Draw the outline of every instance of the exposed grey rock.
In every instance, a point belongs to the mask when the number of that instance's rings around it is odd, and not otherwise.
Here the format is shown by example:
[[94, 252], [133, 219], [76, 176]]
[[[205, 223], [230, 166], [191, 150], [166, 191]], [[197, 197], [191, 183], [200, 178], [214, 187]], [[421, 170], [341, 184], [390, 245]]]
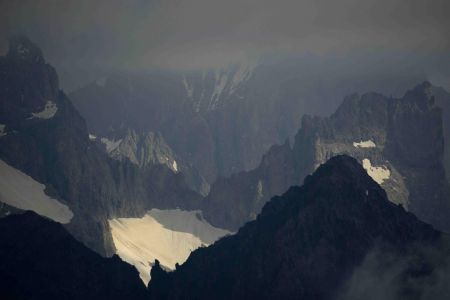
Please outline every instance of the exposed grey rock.
[[[267, 189], [263, 181], [262, 187], [268, 192], [258, 200], [263, 203], [290, 186], [300, 184], [305, 177], [330, 158], [339, 154], [348, 154], [358, 159], [386, 191], [391, 201], [402, 205], [423, 220], [444, 231], [450, 231], [450, 188], [443, 165], [444, 141], [442, 126], [442, 110], [434, 105], [434, 98], [431, 94], [431, 85], [425, 81], [399, 99], [389, 98], [375, 93], [348, 96], [334, 114], [327, 118], [304, 116], [292, 149], [285, 149], [279, 157], [269, 150], [268, 157], [275, 157], [270, 162], [269, 167], [264, 159], [258, 168], [252, 171], [240, 173], [228, 179], [219, 180], [211, 189], [204, 215], [213, 224], [234, 230], [260, 212], [261, 206], [254, 205], [255, 191], [259, 178], [272, 178], [272, 182], [276, 182], [276, 188]], [[287, 167], [267, 172], [277, 166], [283, 166], [286, 161], [290, 162]], [[247, 195], [243, 197], [231, 195]]]

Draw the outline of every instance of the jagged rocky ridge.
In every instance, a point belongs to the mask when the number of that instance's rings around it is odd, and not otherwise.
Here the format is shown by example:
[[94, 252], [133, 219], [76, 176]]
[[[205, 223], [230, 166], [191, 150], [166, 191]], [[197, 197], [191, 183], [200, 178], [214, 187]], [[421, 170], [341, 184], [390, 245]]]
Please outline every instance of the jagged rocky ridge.
[[66, 226], [72, 234], [90, 248], [102, 254], [111, 255], [114, 251], [107, 220], [111, 218], [141, 216], [151, 208], [179, 208], [189, 209], [198, 208], [202, 197], [190, 189], [182, 173], [175, 173], [164, 165], [159, 164], [143, 169], [130, 162], [111, 159], [105, 153], [95, 142], [90, 140], [85, 122], [66, 95], [59, 88], [56, 71], [45, 61], [39, 48], [24, 37], [15, 37], [10, 40], [10, 49], [6, 56], [0, 58], [0, 122], [3, 126], [0, 141], [0, 158], [13, 167], [20, 170], [46, 186], [46, 193], [70, 207], [74, 215], [70, 223]]
[[116, 255], [111, 258], [104, 258], [74, 239], [61, 224], [41, 217], [31, 211], [23, 214], [13, 215], [0, 219], [0, 282], [0, 298], [5, 299], [69, 299], [148, 299], [148, 294], [135, 269], [124, 262]]
[[402, 204], [406, 209], [414, 213], [422, 220], [431, 224], [444, 231], [450, 232], [450, 187], [447, 181], [443, 163], [444, 145], [442, 118], [442, 109], [436, 106], [431, 91], [431, 85], [426, 82], [410, 90], [401, 98], [390, 98], [374, 93], [347, 97], [337, 111], [328, 118], [303, 116], [301, 128], [296, 135], [292, 149], [287, 141], [284, 145], [272, 147], [264, 156], [258, 168], [248, 172], [242, 172], [227, 178], [219, 178], [212, 187], [205, 203], [204, 215], [213, 225], [234, 230], [257, 215], [264, 204], [273, 196], [281, 193], [292, 185], [297, 185], [318, 166], [334, 155], [345, 153], [358, 159], [387, 192], [391, 201]]
[[[71, 93], [70, 97], [87, 122], [90, 132], [100, 136], [114, 134], [128, 128], [141, 132], [160, 132], [169, 145], [180, 159], [188, 165], [192, 165], [211, 185], [218, 176], [230, 176], [238, 172], [251, 170], [257, 167], [262, 157], [272, 145], [282, 143], [288, 138], [293, 138], [300, 126], [300, 116], [306, 113], [324, 115], [333, 112], [344, 96], [356, 91], [361, 92], [374, 90], [396, 95], [425, 78], [410, 73], [406, 74], [394, 67], [381, 74], [373, 70], [360, 74], [350, 67], [356, 65], [353, 57], [351, 62], [324, 62], [322, 58], [309, 56], [296, 58], [290, 57], [274, 59], [267, 58], [256, 61], [246, 61], [217, 68], [191, 71], [113, 72]], [[334, 71], [343, 67], [340, 63], [350, 64], [343, 73]]]
[[[281, 196], [277, 196], [267, 203], [258, 217], [241, 228], [237, 234], [221, 239], [212, 246], [194, 251], [186, 263], [178, 267], [176, 271], [167, 273], [160, 268], [158, 263], [153, 267], [149, 289], [153, 299], [334, 299], [345, 293], [347, 283], [368, 255], [377, 249], [388, 257], [412, 257], [395, 280], [399, 287], [393, 298], [419, 299], [423, 290], [414, 286], [418, 281], [433, 278], [439, 266], [433, 264], [436, 258], [446, 259], [448, 252], [441, 244], [441, 234], [409, 213], [401, 206], [389, 201], [385, 191], [372, 179], [355, 159], [347, 156], [336, 156], [318, 168], [313, 175], [307, 176], [302, 187], [292, 187]], [[437, 254], [431, 257], [422, 249], [437, 249]], [[382, 284], [373, 276], [374, 285]]]
[[[196, 113], [185, 97], [181, 83], [168, 74], [142, 74], [118, 75], [107, 79], [101, 84], [95, 82], [70, 94], [77, 108], [86, 119], [91, 133], [97, 136], [119, 139], [123, 139], [129, 130], [145, 135], [151, 132], [160, 134], [178, 158], [187, 166], [194, 166], [206, 180], [211, 181], [216, 177], [216, 169], [213, 164], [214, 146], [210, 130], [204, 119]], [[99, 109], [103, 114], [98, 114]]]
[[156, 165], [165, 165], [175, 173], [182, 173], [188, 186], [192, 189], [203, 195], [207, 195], [209, 191], [209, 185], [199, 173], [196, 168], [191, 165], [186, 164], [183, 160], [178, 157], [166, 142], [160, 133], [148, 132], [138, 132], [129, 128], [122, 133], [115, 132], [114, 134], [107, 137], [100, 137], [90, 134], [90, 139], [96, 142], [111, 157], [120, 161], [128, 161], [138, 166], [142, 169], [152, 168]]

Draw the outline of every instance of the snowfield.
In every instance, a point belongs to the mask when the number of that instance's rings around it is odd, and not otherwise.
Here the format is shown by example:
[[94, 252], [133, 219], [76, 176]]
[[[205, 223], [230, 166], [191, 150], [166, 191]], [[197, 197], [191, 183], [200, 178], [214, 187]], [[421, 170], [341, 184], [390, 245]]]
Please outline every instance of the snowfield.
[[39, 183], [29, 176], [9, 165], [2, 160], [0, 160], [0, 201], [14, 207], [24, 210], [31, 210], [41, 215], [49, 218], [60, 223], [69, 223], [73, 216], [72, 211], [65, 205], [50, 197], [44, 193], [45, 185]]
[[368, 141], [353, 142], [353, 146], [356, 148], [375, 148], [376, 146], [376, 144], [371, 140], [366, 140]]
[[372, 179], [378, 183], [379, 184], [381, 184], [386, 180], [390, 178], [390, 171], [387, 167], [383, 166], [378, 167], [372, 166], [371, 162], [370, 160], [366, 158], [367, 159], [363, 159], [363, 168], [367, 171], [368, 175], [372, 177]]
[[58, 109], [56, 105], [56, 104], [51, 101], [47, 101], [44, 108], [41, 112], [33, 113], [31, 118], [49, 119], [53, 117], [56, 113]]
[[119, 218], [109, 220], [112, 235], [114, 244], [117, 250], [117, 254], [125, 261], [135, 266], [139, 272], [142, 280], [147, 284], [150, 280], [151, 263], [152, 265], [157, 258], [163, 266], [170, 269], [175, 269], [175, 263], [184, 263], [192, 251], [200, 247], [211, 244], [221, 237], [231, 233], [228, 231], [214, 227], [203, 219], [200, 211], [184, 211], [179, 209], [167, 210], [152, 209], [142, 218]]

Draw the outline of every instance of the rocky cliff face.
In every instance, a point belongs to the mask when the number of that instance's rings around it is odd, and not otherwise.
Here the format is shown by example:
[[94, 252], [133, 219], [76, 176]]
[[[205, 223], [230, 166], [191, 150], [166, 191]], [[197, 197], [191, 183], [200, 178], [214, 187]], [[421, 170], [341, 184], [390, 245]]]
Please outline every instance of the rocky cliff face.
[[[442, 121], [442, 110], [435, 105], [430, 84], [426, 82], [409, 91], [400, 99], [390, 99], [378, 94], [367, 94], [360, 97], [355, 95], [346, 99], [337, 111], [329, 119], [318, 119], [304, 118], [302, 128], [297, 135], [294, 147], [300, 169], [309, 173], [332, 156], [342, 153], [348, 154], [360, 160], [367, 171], [387, 192], [390, 200], [395, 203], [399, 203], [425, 221], [444, 231], [450, 231], [448, 217], [450, 213], [450, 190], [443, 165], [444, 141]], [[309, 161], [301, 154], [311, 148]]]
[[[158, 131], [179, 159], [189, 165], [193, 165], [207, 181], [213, 181], [218, 171], [214, 164], [214, 144], [208, 124], [193, 108], [190, 102], [186, 99], [181, 81], [170, 74], [158, 73], [154, 74], [140, 74], [118, 75], [105, 79], [103, 83], [96, 82], [70, 94], [77, 108], [86, 119], [90, 130], [95, 136], [119, 139], [124, 139], [129, 130], [145, 135]], [[100, 109], [102, 114], [97, 113]]]
[[203, 209], [205, 217], [210, 220], [217, 226], [223, 228], [229, 228], [234, 232], [246, 221], [253, 220], [260, 211], [266, 202], [274, 195], [281, 194], [288, 187], [297, 183], [294, 156], [288, 141], [285, 144], [273, 146], [264, 156], [259, 167], [251, 171], [238, 173], [228, 178], [224, 177], [219, 178], [212, 186], [212, 188], [205, 200]]
[[148, 295], [135, 269], [122, 261], [116, 256], [109, 258], [104, 258], [86, 247], [72, 237], [61, 224], [51, 221], [31, 212], [10, 216], [0, 219], [0, 238], [2, 242], [0, 246], [0, 292], [2, 299], [144, 299], [148, 299]]
[[446, 170], [447, 178], [450, 182], [450, 150], [449, 152], [450, 146], [450, 93], [442, 88], [438, 87], [433, 87], [432, 91], [435, 97], [435, 101], [436, 105], [442, 109], [443, 121], [444, 143], [444, 166]]
[[97, 142], [100, 147], [104, 149], [107, 154], [114, 159], [124, 162], [130, 162], [144, 170], [151, 168], [157, 165], [164, 165], [175, 173], [182, 173], [188, 187], [193, 190], [203, 195], [207, 195], [209, 191], [209, 185], [203, 177], [199, 173], [195, 167], [186, 163], [179, 157], [175, 153], [166, 142], [160, 133], [146, 132], [139, 133], [132, 129], [127, 129], [123, 134], [117, 133], [112, 136], [106, 137], [100, 137], [90, 134], [90, 139]]
[[91, 248], [103, 254], [110, 254], [114, 252], [107, 222], [108, 218], [144, 215], [148, 209], [156, 207], [179, 207], [183, 208], [198, 207], [201, 196], [189, 189], [183, 174], [175, 173], [164, 165], [159, 165], [143, 170], [129, 162], [121, 162], [110, 158], [95, 143], [89, 139], [86, 124], [65, 94], [59, 90], [57, 76], [55, 70], [45, 62], [39, 49], [24, 37], [17, 37], [11, 41], [11, 47], [6, 57], [0, 57], [0, 124], [2, 124], [2, 133], [0, 137], [0, 158], [13, 167], [25, 173], [46, 186], [46, 191], [61, 202], [68, 205], [74, 215], [67, 227], [74, 236]]
[[[397, 298], [421, 296], [421, 290], [411, 290], [418, 278], [428, 278], [438, 266], [430, 264], [435, 257], [428, 257], [414, 246], [439, 249], [441, 234], [409, 213], [404, 208], [389, 201], [385, 192], [367, 173], [356, 160], [347, 156], [337, 156], [320, 166], [313, 175], [306, 177], [303, 187], [292, 187], [280, 197], [275, 197], [267, 203], [255, 221], [248, 223], [235, 235], [224, 238], [209, 247], [196, 250], [183, 265], [179, 266], [175, 272], [166, 273], [156, 264], [152, 270], [152, 280], [149, 287], [153, 299], [179, 299], [183, 298], [206, 299], [335, 299], [347, 281], [369, 253], [378, 247], [386, 255], [399, 256], [411, 253], [422, 258], [411, 261], [399, 274], [399, 292]], [[445, 257], [445, 250], [439, 254]], [[370, 278], [377, 283], [377, 277]]]
[[[442, 111], [434, 103], [434, 98], [431, 94], [431, 85], [426, 82], [407, 92], [401, 99], [388, 98], [376, 93], [348, 96], [335, 113], [328, 118], [305, 116], [302, 121], [302, 126], [297, 135], [292, 149], [286, 144], [280, 155], [268, 154], [272, 159], [263, 161], [259, 167], [253, 171], [236, 175], [228, 180], [220, 180], [212, 186], [208, 202], [216, 204], [214, 208], [209, 207], [205, 208], [205, 215], [214, 225], [215, 219], [220, 226], [235, 230], [242, 224], [258, 213], [262, 204], [253, 205], [257, 183], [261, 180], [261, 190], [271, 191], [258, 199], [262, 203], [268, 201], [270, 197], [293, 185], [301, 183], [304, 177], [312, 172], [321, 164], [333, 156], [344, 153], [357, 158], [368, 172], [387, 192], [392, 202], [401, 204], [420, 218], [442, 230], [449, 231], [450, 227], [448, 220], [450, 213], [450, 188], [447, 181], [443, 165], [444, 141], [442, 127]], [[238, 186], [242, 187], [239, 194], [247, 194], [246, 200], [231, 196], [232, 192], [239, 190]], [[267, 181], [276, 182], [276, 188], [267, 188]], [[230, 209], [220, 209], [221, 202], [230, 202], [222, 205]], [[237, 214], [229, 208], [236, 206]], [[287, 161], [289, 166], [281, 168]], [[226, 200], [221, 195], [229, 195]], [[278, 167], [277, 171], [271, 170]]]

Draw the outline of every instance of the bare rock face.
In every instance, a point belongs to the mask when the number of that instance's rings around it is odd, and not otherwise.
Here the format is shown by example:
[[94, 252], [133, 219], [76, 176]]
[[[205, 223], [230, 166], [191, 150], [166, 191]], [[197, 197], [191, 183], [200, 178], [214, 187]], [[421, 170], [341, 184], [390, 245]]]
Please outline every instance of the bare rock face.
[[[385, 191], [373, 180], [355, 159], [344, 155], [333, 157], [315, 171], [313, 175], [307, 176], [302, 187], [292, 187], [281, 196], [276, 196], [269, 201], [255, 220], [244, 225], [236, 234], [222, 239], [211, 246], [194, 251], [186, 262], [174, 271], [167, 273], [156, 264], [151, 272], [152, 280], [148, 286], [153, 299], [336, 299], [354, 273], [370, 253], [379, 247], [381, 255], [398, 258], [411, 255], [414, 259], [407, 260], [405, 266], [399, 270], [396, 282], [399, 288], [393, 299], [409, 298], [416, 299], [422, 294], [421, 287], [415, 288], [414, 281], [423, 278], [433, 279], [433, 271], [439, 268], [439, 264], [431, 263], [438, 257], [445, 259], [447, 250], [440, 248], [440, 239], [443, 235], [407, 212], [400, 206], [388, 201]], [[378, 276], [368, 277], [377, 286]], [[436, 250], [437, 255], [426, 255], [430, 249]], [[384, 266], [379, 265], [379, 271], [382, 275]]]
[[[300, 169], [309, 173], [332, 156], [343, 153], [350, 155], [358, 159], [373, 178], [386, 190], [391, 201], [402, 205], [423, 220], [446, 232], [450, 230], [448, 218], [450, 214], [450, 187], [447, 182], [443, 164], [444, 142], [442, 127], [442, 110], [434, 105], [434, 98], [431, 94], [431, 84], [425, 82], [408, 91], [402, 99], [390, 99], [377, 94], [370, 94], [348, 97], [339, 109], [330, 118], [313, 120], [308, 117], [304, 119], [302, 128], [297, 135], [294, 149]], [[309, 159], [302, 156], [305, 152], [310, 154]]]
[[[292, 150], [288, 145], [281, 155], [275, 155], [276, 159], [271, 159], [269, 165], [264, 159], [259, 167], [252, 171], [240, 174], [225, 180], [220, 180], [212, 186], [208, 201], [215, 204], [214, 210], [207, 208], [205, 214], [213, 225], [216, 219], [218, 225], [235, 230], [246, 221], [259, 212], [260, 206], [250, 205], [254, 200], [254, 190], [259, 180], [263, 182], [262, 189], [267, 191], [259, 201], [263, 203], [291, 185], [300, 184], [305, 177], [330, 158], [339, 154], [346, 154], [358, 159], [370, 176], [385, 189], [391, 201], [400, 204], [423, 220], [444, 231], [450, 231], [450, 187], [447, 181], [443, 163], [444, 145], [441, 109], [434, 104], [434, 98], [431, 93], [431, 85], [426, 82], [419, 85], [398, 99], [388, 98], [376, 93], [365, 94], [361, 96], [353, 95], [346, 98], [336, 112], [327, 118], [303, 116], [301, 129], [298, 131]], [[236, 215], [229, 204], [221, 204], [228, 209], [220, 209], [221, 202], [235, 202], [240, 203], [242, 201], [247, 204], [234, 204], [240, 217], [232, 221], [224, 221], [228, 216]], [[276, 189], [267, 190], [264, 178], [280, 179]], [[239, 195], [247, 195], [246, 199], [233, 198], [230, 191], [240, 191]], [[286, 160], [290, 162], [288, 166], [272, 172], [275, 166], [282, 166]]]
[[259, 213], [266, 202], [274, 195], [280, 194], [289, 186], [296, 184], [295, 165], [293, 153], [288, 141], [282, 145], [275, 145], [264, 156], [260, 165], [257, 169], [251, 171], [238, 173], [228, 178], [220, 178], [214, 183], [210, 192], [204, 202], [203, 212], [206, 218], [212, 222], [217, 226], [223, 228], [228, 228], [235, 231], [246, 221], [255, 219], [257, 214]]
[[122, 134], [117, 134], [107, 137], [100, 137], [91, 135], [91, 139], [96, 141], [98, 145], [105, 149], [106, 153], [112, 158], [124, 162], [130, 162], [135, 165], [144, 170], [151, 168], [157, 165], [164, 165], [171, 170], [174, 174], [181, 173], [185, 179], [188, 187], [202, 195], [207, 195], [209, 191], [209, 185], [203, 177], [199, 173], [196, 168], [183, 161], [171, 148], [160, 133], [146, 132], [138, 132], [129, 128]]
[[[70, 96], [79, 111], [87, 121], [90, 130], [94, 135], [102, 137], [114, 137], [121, 140], [127, 135], [127, 131], [131, 130], [144, 135], [154, 133], [159, 133], [178, 158], [188, 166], [194, 166], [203, 177], [209, 182], [213, 181], [218, 173], [214, 161], [214, 155], [215, 147], [209, 126], [202, 116], [195, 111], [190, 102], [186, 99], [182, 82], [171, 74], [158, 73], [154, 74], [140, 74], [118, 75], [109, 77], [101, 84], [95, 82], [74, 92]], [[101, 110], [101, 115], [96, 111]]]
[[432, 91], [435, 97], [435, 104], [442, 109], [443, 121], [444, 143], [444, 164], [446, 171], [447, 178], [450, 182], [450, 150], [449, 152], [450, 146], [450, 93], [442, 88], [438, 87], [432, 87]]

